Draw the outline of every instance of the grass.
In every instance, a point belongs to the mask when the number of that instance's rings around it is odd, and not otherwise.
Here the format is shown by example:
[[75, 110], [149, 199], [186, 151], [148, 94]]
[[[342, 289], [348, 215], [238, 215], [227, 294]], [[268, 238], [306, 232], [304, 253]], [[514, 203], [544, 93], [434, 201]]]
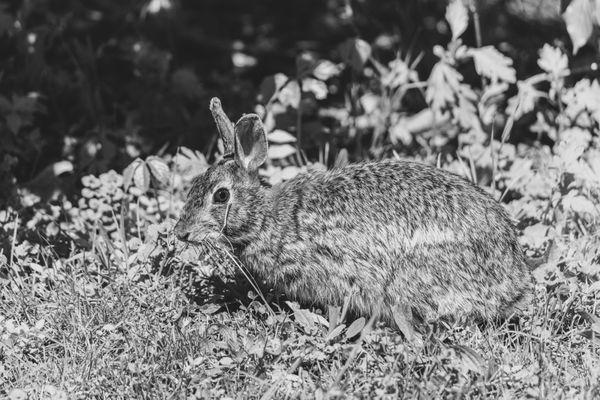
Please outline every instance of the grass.
[[241, 399], [432, 398], [600, 398], [600, 335], [598, 267], [597, 259], [598, 239], [594, 234], [563, 236], [546, 263], [534, 272], [537, 282], [535, 301], [519, 323], [434, 327], [420, 345], [405, 341], [399, 333], [381, 325], [340, 319], [340, 309], [324, 311], [300, 308], [264, 288], [265, 302], [243, 277], [234, 278], [232, 261], [214, 249], [177, 248], [170, 233], [172, 222], [166, 209], [177, 209], [176, 205], [152, 201], [131, 201], [134, 219], [127, 216], [121, 195], [112, 199], [103, 185], [121, 185], [115, 173], [100, 183], [93, 181], [87, 194], [88, 203], [39, 204], [19, 212], [9, 209], [0, 212], [1, 231], [6, 242], [0, 253], [0, 396], [15, 399], [159, 398], [192, 399], [219, 398]]
[[[274, 302], [274, 315], [258, 298], [220, 301], [207, 295], [203, 304], [191, 301], [184, 273], [150, 271], [136, 275], [114, 263], [107, 266], [101, 265], [99, 253], [76, 253], [66, 260], [51, 259], [53, 264], [18, 280], [4, 276], [0, 321], [2, 394], [12, 398], [22, 390], [32, 398], [342, 398], [438, 398], [442, 397], [541, 398], [593, 398], [600, 395], [598, 380], [600, 361], [599, 341], [590, 325], [599, 321], [595, 314], [598, 302], [594, 293], [585, 293], [582, 286], [563, 283], [551, 289], [539, 286], [536, 302], [530, 313], [519, 325], [457, 326], [440, 329], [428, 337], [421, 348], [405, 342], [399, 334], [385, 327], [375, 326], [358, 344], [341, 330], [339, 335], [329, 340], [327, 327], [317, 322], [314, 326], [298, 322], [295, 312]], [[205, 291], [217, 287], [206, 282]], [[316, 313], [305, 311], [309, 317]]]
[[[524, 244], [540, 254], [551, 239], [557, 244], [547, 262], [535, 271], [536, 293], [531, 309], [516, 323], [433, 327], [421, 344], [405, 341], [399, 333], [384, 326], [343, 318], [339, 309], [319, 310], [301, 308], [249, 283], [249, 277], [232, 278], [237, 268], [216, 249], [176, 249], [169, 232], [181, 201], [181, 188], [190, 181], [183, 175], [206, 167], [206, 157], [188, 149], [175, 157], [135, 159], [126, 178], [145, 190], [159, 180], [173, 192], [165, 196], [124, 189], [123, 177], [115, 172], [82, 178], [83, 189], [76, 205], [63, 200], [51, 204], [23, 198], [24, 207], [0, 209], [0, 398], [16, 399], [161, 398], [284, 399], [391, 398], [600, 398], [600, 238], [597, 233], [600, 214], [600, 144], [598, 137], [597, 82], [587, 79], [597, 67], [569, 69], [569, 59], [562, 49], [568, 44], [545, 45], [537, 62], [542, 72], [517, 82], [518, 94], [507, 84], [514, 83], [512, 61], [499, 52], [482, 51], [478, 14], [473, 7], [477, 48], [459, 47], [466, 13], [454, 12], [453, 40], [426, 82], [410, 76], [421, 56], [410, 66], [402, 62], [384, 65], [362, 54], [368, 44], [355, 38], [346, 64], [369, 64], [364, 74], [353, 72], [349, 83], [319, 84], [351, 96], [333, 96], [327, 101], [328, 113], [350, 137], [363, 131], [396, 129], [389, 139], [414, 139], [431, 155], [447, 142], [459, 142], [458, 161], [444, 160], [444, 167], [489, 182], [496, 198], [503, 199], [519, 223]], [[302, 124], [304, 101], [321, 97], [317, 85], [309, 92], [277, 89], [266, 106], [278, 101], [281, 110], [296, 109], [296, 133], [312, 130]], [[520, 113], [535, 114], [538, 121], [529, 127], [540, 139], [556, 141], [554, 148], [510, 144], [507, 139]], [[404, 97], [408, 89], [422, 89], [432, 116], [443, 111], [450, 123], [431, 118], [431, 127], [404, 107]], [[13, 96], [11, 119], [23, 118], [22, 128], [35, 128], [33, 96]], [[484, 125], [495, 127], [496, 115], [509, 115], [497, 147], [492, 139], [487, 152]], [[476, 50], [480, 58], [473, 60], [482, 88], [471, 88], [460, 67]], [[280, 179], [296, 168], [276, 160], [269, 172]], [[366, 96], [379, 98], [377, 104], [399, 104], [367, 112]], [[99, 159], [90, 154], [93, 168], [102, 167], [109, 158], [103, 150]], [[397, 76], [394, 83], [371, 70], [371, 65]], [[25, 99], [31, 110], [17, 110], [17, 100]], [[515, 110], [499, 110], [506, 102], [516, 101]], [[3, 166], [11, 172], [11, 157], [6, 157]], [[352, 117], [347, 116], [348, 101], [352, 102]], [[435, 143], [428, 130], [443, 140]], [[278, 117], [278, 112], [267, 110], [269, 116]], [[428, 93], [440, 94], [427, 101]]]

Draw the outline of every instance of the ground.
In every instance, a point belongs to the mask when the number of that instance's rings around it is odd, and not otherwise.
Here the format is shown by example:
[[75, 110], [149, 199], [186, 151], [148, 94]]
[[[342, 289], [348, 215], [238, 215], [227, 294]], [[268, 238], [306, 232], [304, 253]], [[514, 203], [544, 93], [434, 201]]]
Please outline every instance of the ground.
[[[265, 288], [252, 287], [242, 275], [232, 278], [239, 267], [228, 254], [216, 249], [182, 248], [170, 232], [184, 196], [144, 193], [135, 187], [124, 190], [122, 176], [114, 172], [83, 178], [81, 200], [76, 205], [64, 200], [36, 203], [17, 212], [9, 208], [0, 215], [11, 249], [0, 255], [2, 263], [0, 317], [0, 393], [10, 399], [39, 398], [346, 398], [434, 398], [446, 397], [493, 398], [594, 398], [600, 395], [600, 320], [598, 316], [598, 237], [586, 230], [584, 218], [574, 225], [572, 212], [548, 226], [531, 225], [520, 230], [522, 243], [542, 264], [533, 272], [537, 282], [534, 303], [518, 323], [499, 322], [486, 325], [439, 325], [424, 336], [422, 344], [405, 341], [400, 333], [382, 325], [342, 319], [340, 309], [304, 309]], [[536, 202], [525, 197], [507, 203], [512, 215], [521, 215]]]

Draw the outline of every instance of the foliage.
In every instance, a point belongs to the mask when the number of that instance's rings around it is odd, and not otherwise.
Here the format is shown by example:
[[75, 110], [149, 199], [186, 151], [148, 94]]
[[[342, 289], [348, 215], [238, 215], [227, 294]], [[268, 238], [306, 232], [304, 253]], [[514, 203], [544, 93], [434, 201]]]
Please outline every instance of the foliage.
[[[504, 88], [486, 80], [481, 87], [477, 75], [501, 73], [492, 63], [507, 61], [494, 48], [476, 43], [466, 6], [456, 0], [447, 11], [442, 3], [429, 0], [410, 0], [400, 7], [394, 2], [292, 0], [284, 4], [271, 0], [250, 3], [228, 0], [225, 8], [214, 0], [201, 2], [162, 0], [138, 2], [95, 1], [91, 2], [38, 0], [33, 2], [0, 2], [0, 50], [5, 61], [0, 70], [0, 180], [3, 186], [26, 185], [53, 163], [66, 160], [72, 163], [75, 179], [60, 187], [67, 195], [76, 192], [74, 184], [83, 175], [121, 169], [135, 158], [175, 151], [181, 144], [213, 156], [215, 132], [206, 105], [212, 96], [218, 95], [234, 115], [250, 110], [258, 92], [259, 108], [274, 127], [290, 132], [300, 139], [292, 146], [287, 143], [272, 148], [271, 157], [287, 158], [294, 147], [328, 165], [341, 148], [349, 148], [351, 159], [387, 155], [392, 148], [408, 155], [438, 151], [453, 153], [457, 145], [451, 139], [470, 130], [478, 113], [485, 131], [504, 125], [505, 115], [496, 112], [497, 102], [502, 106]], [[534, 53], [546, 39], [545, 26], [560, 27], [560, 14], [550, 6], [538, 7], [539, 24], [527, 12], [536, 0], [505, 5], [495, 0], [485, 0], [478, 11], [479, 20], [489, 28], [492, 44], [502, 43], [502, 51], [514, 60], [521, 73], [528, 77], [536, 70]], [[597, 56], [597, 49], [585, 44], [593, 38], [595, 4], [588, 0], [569, 3], [564, 15], [581, 61]], [[455, 127], [429, 113], [444, 108], [456, 108], [452, 120], [461, 122]], [[499, 77], [512, 83], [514, 70], [507, 64]], [[521, 142], [524, 132], [518, 122], [513, 137]], [[554, 41], [566, 48], [566, 32]], [[447, 41], [451, 33], [451, 40], [446, 49], [431, 47]], [[473, 111], [473, 104], [486, 109]], [[447, 15], [448, 24], [438, 21]], [[462, 37], [466, 47], [457, 44]], [[441, 98], [434, 98], [439, 87]]]
[[[441, 9], [430, 5], [428, 36], [437, 40], [421, 53], [401, 49], [407, 35], [378, 32], [352, 37], [339, 33], [352, 27], [359, 33], [376, 7], [362, 1], [318, 2], [291, 17], [296, 3], [291, 2], [281, 24], [293, 24], [299, 17], [315, 17], [310, 38], [323, 47], [304, 48], [277, 24], [272, 27], [282, 42], [269, 48], [270, 34], [235, 14], [217, 24], [205, 6], [154, 0], [141, 4], [96, 3], [97, 10], [72, 3], [70, 14], [51, 1], [0, 8], [1, 46], [14, 45], [0, 81], [1, 182], [19, 182], [12, 202], [0, 209], [0, 394], [10, 399], [33, 398], [145, 397], [210, 398], [366, 398], [422, 397], [591, 398], [600, 396], [599, 377], [600, 215], [600, 89], [594, 64], [576, 64], [592, 52], [597, 1], [575, 0], [564, 6], [564, 38], [544, 37], [529, 64], [515, 55], [519, 44], [478, 44], [477, 18], [486, 19], [486, 9], [474, 10], [474, 2], [451, 0]], [[522, 246], [541, 264], [533, 271], [537, 283], [534, 303], [518, 323], [506, 321], [485, 326], [432, 326], [423, 343], [408, 342], [389, 328], [347, 315], [342, 304], [320, 311], [286, 300], [260, 284], [223, 248], [183, 246], [171, 233], [191, 180], [221, 155], [207, 107], [196, 109], [214, 94], [220, 94], [232, 118], [254, 105], [269, 130], [269, 162], [260, 173], [274, 184], [308, 169], [323, 169], [352, 160], [403, 155], [439, 165], [479, 184], [504, 203], [518, 224]], [[55, 173], [30, 179], [41, 165], [59, 160], [49, 172], [74, 170], [75, 183], [61, 193], [39, 189], [57, 183]], [[198, 64], [185, 51], [200, 42], [205, 52], [231, 68], [219, 73]], [[264, 22], [282, 10], [257, 1], [255, 19]], [[192, 132], [204, 126], [206, 133], [190, 148], [173, 132]], [[247, 41], [225, 49], [215, 40], [240, 34]], [[193, 28], [184, 11], [215, 29]], [[295, 51], [278, 60], [271, 57], [291, 42]], [[178, 46], [168, 48], [159, 32], [169, 32]], [[263, 62], [265, 75], [249, 77]], [[377, 12], [390, 13], [385, 1]], [[239, 22], [230, 36], [224, 31]]]

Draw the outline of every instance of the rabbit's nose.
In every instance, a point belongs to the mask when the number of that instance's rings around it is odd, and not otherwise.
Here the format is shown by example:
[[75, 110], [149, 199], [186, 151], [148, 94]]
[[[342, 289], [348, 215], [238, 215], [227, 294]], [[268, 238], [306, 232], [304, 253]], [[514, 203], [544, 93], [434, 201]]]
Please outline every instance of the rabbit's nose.
[[189, 239], [190, 233], [188, 232], [176, 232], [176, 237], [181, 241], [187, 242]]
[[181, 241], [188, 241], [189, 239], [190, 233], [184, 226], [180, 220], [175, 226], [174, 229], [174, 233], [177, 238]]

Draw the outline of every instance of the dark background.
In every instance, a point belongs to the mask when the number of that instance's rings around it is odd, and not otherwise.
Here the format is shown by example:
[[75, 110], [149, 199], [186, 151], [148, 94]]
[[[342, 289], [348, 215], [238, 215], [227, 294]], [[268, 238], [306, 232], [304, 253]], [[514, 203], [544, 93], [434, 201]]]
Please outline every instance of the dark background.
[[[372, 44], [384, 36], [389, 45], [373, 47], [375, 57], [385, 63], [398, 53], [424, 56], [418, 67], [420, 79], [426, 79], [436, 58], [432, 52], [434, 44], [446, 44], [450, 36], [444, 17], [446, 1], [409, 0], [346, 1], [340, 0], [185, 0], [169, 2], [173, 6], [153, 14], [147, 1], [74, 0], [70, 1], [29, 0], [12, 2], [0, 1], [0, 173], [5, 187], [31, 180], [51, 163], [66, 159], [73, 162], [76, 176], [104, 171], [110, 168], [120, 170], [136, 156], [175, 151], [181, 144], [206, 153], [214, 138], [215, 129], [207, 107], [211, 96], [219, 96], [232, 118], [254, 109], [261, 82], [277, 71], [294, 76], [298, 54], [309, 50], [319, 58], [340, 62], [338, 46], [348, 38], [359, 37]], [[560, 46], [569, 46], [557, 1], [488, 1], [478, 1], [483, 43], [494, 45], [514, 60], [519, 79], [536, 71], [537, 50], [550, 39]], [[231, 59], [235, 51], [255, 58], [255, 66], [236, 67]], [[332, 94], [319, 105], [343, 104], [344, 96]], [[351, 84], [351, 73], [346, 71], [336, 78], [338, 87]], [[583, 63], [596, 55], [589, 49], [582, 49], [576, 59]], [[474, 44], [475, 37], [471, 23], [463, 37], [466, 43]], [[476, 83], [477, 77], [466, 69], [465, 78]], [[425, 106], [417, 101], [406, 105], [417, 110]]]

